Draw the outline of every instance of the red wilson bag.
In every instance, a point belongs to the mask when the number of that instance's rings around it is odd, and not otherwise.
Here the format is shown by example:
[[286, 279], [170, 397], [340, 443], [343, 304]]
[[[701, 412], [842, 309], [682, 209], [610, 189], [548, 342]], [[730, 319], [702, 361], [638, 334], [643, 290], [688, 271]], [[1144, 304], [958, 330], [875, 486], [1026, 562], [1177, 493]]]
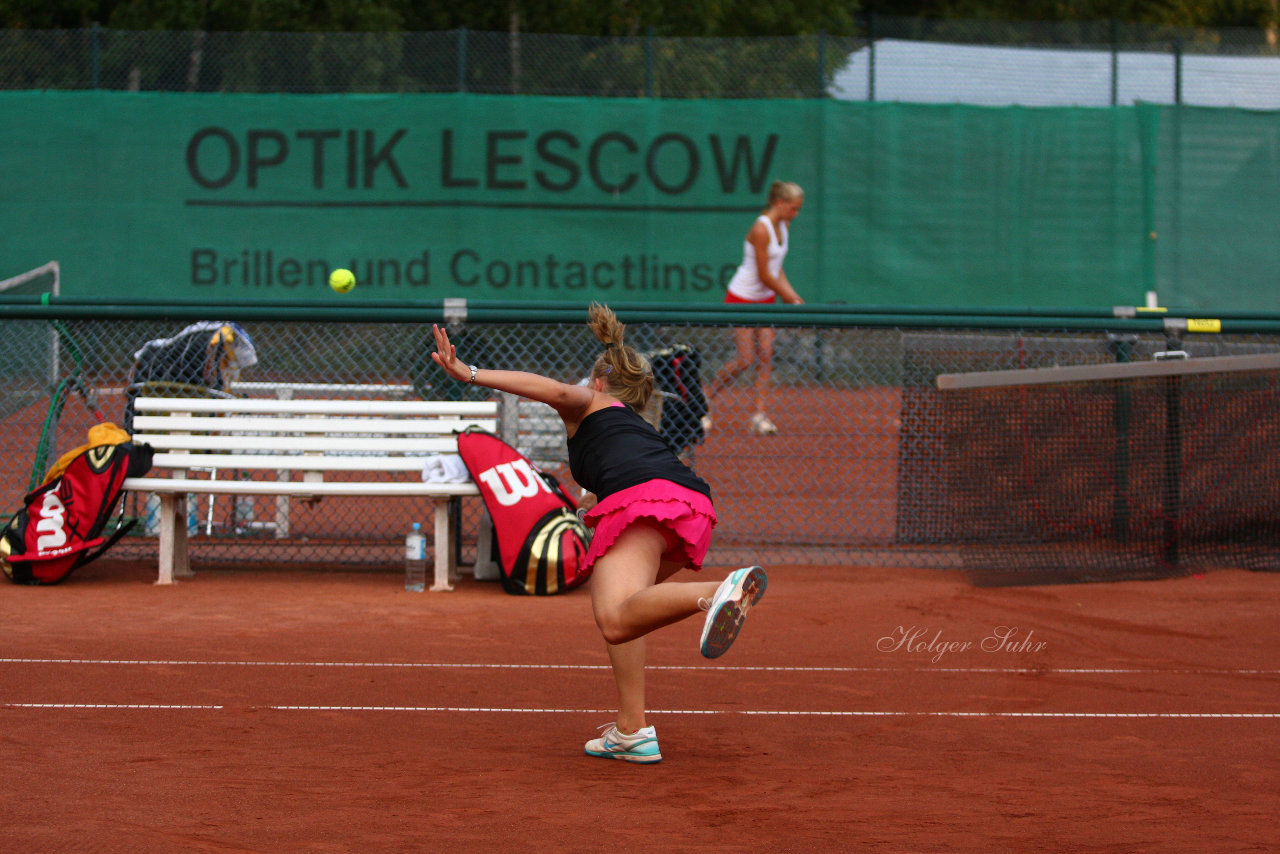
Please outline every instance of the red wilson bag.
[[109, 539], [100, 535], [119, 502], [125, 477], [143, 475], [151, 468], [152, 450], [149, 445], [124, 443], [91, 446], [74, 456], [57, 476], [26, 496], [24, 504], [0, 535], [0, 568], [15, 583], [32, 585], [57, 584], [73, 571], [97, 558], [129, 530], [134, 521], [118, 527]]
[[480, 491], [493, 523], [498, 542], [503, 587], [506, 592], [518, 595], [550, 595], [566, 591], [583, 583], [590, 574], [579, 569], [587, 552], [588, 530], [575, 513], [576, 503], [554, 476], [544, 473], [518, 451], [492, 433], [472, 428], [458, 436], [459, 454]]

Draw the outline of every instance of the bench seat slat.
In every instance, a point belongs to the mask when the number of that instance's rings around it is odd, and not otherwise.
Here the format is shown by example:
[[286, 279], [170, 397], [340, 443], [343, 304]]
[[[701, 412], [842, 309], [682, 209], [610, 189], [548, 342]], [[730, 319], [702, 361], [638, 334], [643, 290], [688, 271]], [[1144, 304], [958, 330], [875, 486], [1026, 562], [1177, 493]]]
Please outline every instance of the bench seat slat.
[[367, 433], [383, 435], [449, 435], [473, 425], [492, 432], [496, 431], [496, 420], [450, 418], [446, 419], [408, 418], [402, 419], [339, 417], [303, 417], [283, 418], [263, 417], [160, 415], [137, 415], [133, 421], [134, 432], [143, 433], [162, 430], [167, 432], [196, 431], [267, 433]]
[[241, 436], [170, 434], [134, 434], [134, 440], [147, 443], [157, 450], [264, 451], [294, 451], [327, 453], [348, 452], [362, 452], [374, 454], [399, 454], [456, 453], [456, 437], [420, 438], [413, 439], [369, 437], [365, 438], [316, 436]]
[[136, 412], [253, 413], [271, 415], [288, 414], [382, 415], [400, 417], [417, 416], [473, 418], [497, 418], [498, 404], [492, 401], [468, 402], [363, 400], [280, 400], [265, 398], [239, 398], [219, 399], [138, 397], [133, 404]]
[[124, 482], [124, 489], [133, 491], [214, 494], [312, 496], [408, 496], [447, 497], [457, 495], [479, 495], [475, 483], [456, 483], [398, 482], [290, 481], [218, 480], [183, 478], [144, 477], [140, 478], [127, 478]]
[[[325, 471], [342, 471], [421, 472], [429, 455], [379, 456], [365, 455], [325, 456], [290, 454], [202, 454], [161, 452], [154, 455], [153, 464], [154, 468], [187, 469], [209, 469]], [[451, 449], [445, 453], [452, 453], [457, 449]]]

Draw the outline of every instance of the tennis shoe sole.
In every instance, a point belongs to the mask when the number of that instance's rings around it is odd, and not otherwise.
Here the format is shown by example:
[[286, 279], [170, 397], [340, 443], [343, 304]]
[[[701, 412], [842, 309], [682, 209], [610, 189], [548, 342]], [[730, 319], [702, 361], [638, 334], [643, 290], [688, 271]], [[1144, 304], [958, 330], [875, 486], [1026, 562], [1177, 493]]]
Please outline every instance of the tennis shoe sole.
[[722, 582], [710, 604], [704, 625], [700, 646], [702, 656], [711, 659], [718, 658], [728, 650], [740, 632], [748, 612], [762, 597], [767, 587], [767, 576], [760, 566], [738, 569]]

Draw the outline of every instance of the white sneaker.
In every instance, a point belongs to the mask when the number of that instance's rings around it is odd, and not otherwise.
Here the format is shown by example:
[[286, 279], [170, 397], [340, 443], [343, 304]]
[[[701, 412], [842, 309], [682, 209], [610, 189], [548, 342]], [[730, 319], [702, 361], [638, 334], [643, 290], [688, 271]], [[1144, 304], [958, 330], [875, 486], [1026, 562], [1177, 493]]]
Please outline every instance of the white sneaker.
[[613, 722], [600, 727], [604, 732], [601, 737], [589, 740], [585, 745], [586, 754], [598, 757], [616, 759], [639, 763], [655, 763], [661, 761], [661, 757], [656, 736], [656, 729], [652, 726], [642, 728], [630, 735], [620, 733]]
[[706, 617], [700, 643], [701, 652], [704, 657], [717, 658], [729, 649], [740, 631], [748, 611], [763, 595], [767, 587], [767, 577], [762, 568], [755, 566], [736, 570], [723, 581], [710, 601], [700, 600], [700, 607], [705, 602]]
[[776, 435], [778, 431], [776, 425], [762, 412], [758, 412], [753, 415], [751, 420], [752, 430], [757, 433], [763, 435]]

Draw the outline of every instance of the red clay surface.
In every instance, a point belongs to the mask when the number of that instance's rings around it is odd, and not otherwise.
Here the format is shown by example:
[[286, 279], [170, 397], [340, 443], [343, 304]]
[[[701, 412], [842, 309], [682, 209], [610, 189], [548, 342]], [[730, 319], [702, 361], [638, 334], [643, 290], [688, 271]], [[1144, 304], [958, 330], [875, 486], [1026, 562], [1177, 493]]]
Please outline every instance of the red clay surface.
[[1280, 576], [1232, 571], [1160, 582], [975, 590], [958, 574], [937, 570], [770, 567], [770, 588], [733, 650], [714, 663], [699, 658], [693, 619], [650, 638], [649, 702], [665, 759], [654, 767], [584, 757], [581, 744], [612, 717], [613, 687], [585, 591], [542, 599], [509, 597], [494, 584], [463, 579], [454, 593], [405, 594], [389, 572], [208, 570], [173, 587], [155, 587], [153, 566], [103, 560], [54, 589], [0, 585], [0, 616], [7, 639], [0, 668], [0, 851], [172, 852], [593, 851], [1259, 851], [1273, 848], [1280, 801], [1275, 782], [1280, 716]]

